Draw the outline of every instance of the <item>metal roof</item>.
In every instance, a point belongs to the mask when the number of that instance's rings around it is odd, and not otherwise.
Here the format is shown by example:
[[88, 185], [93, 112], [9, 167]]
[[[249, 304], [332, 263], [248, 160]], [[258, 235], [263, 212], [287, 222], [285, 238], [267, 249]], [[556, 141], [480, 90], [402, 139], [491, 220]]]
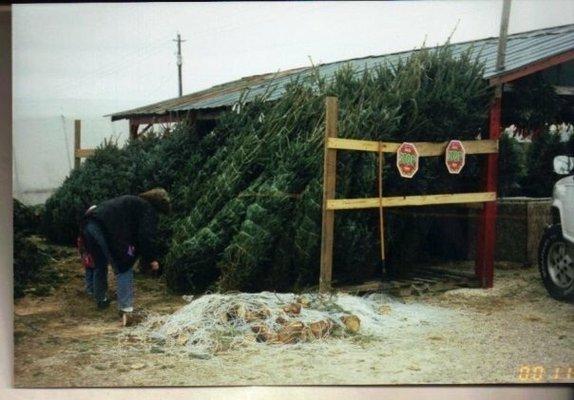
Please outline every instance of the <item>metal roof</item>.
[[[193, 110], [213, 109], [232, 106], [244, 95], [247, 101], [265, 93], [269, 87], [273, 88], [270, 100], [278, 98], [284, 93], [286, 84], [296, 77], [301, 77], [313, 73], [313, 67], [309, 66], [279, 72], [252, 76], [226, 83], [198, 92], [110, 115], [113, 121], [138, 116], [156, 116]], [[498, 37], [493, 37], [477, 40], [452, 44], [451, 48], [455, 57], [469, 49], [472, 55], [478, 57], [485, 65], [484, 79], [507, 74], [530, 64], [574, 49], [574, 24], [508, 35], [504, 72], [495, 72], [495, 66], [497, 53]], [[412, 53], [421, 49], [416, 49], [396, 53], [345, 60], [315, 66], [319, 74], [328, 78], [334, 76], [335, 71], [345, 65], [351, 65], [359, 73], [366, 69], [372, 68], [383, 63], [396, 64], [399, 60], [408, 58]]]

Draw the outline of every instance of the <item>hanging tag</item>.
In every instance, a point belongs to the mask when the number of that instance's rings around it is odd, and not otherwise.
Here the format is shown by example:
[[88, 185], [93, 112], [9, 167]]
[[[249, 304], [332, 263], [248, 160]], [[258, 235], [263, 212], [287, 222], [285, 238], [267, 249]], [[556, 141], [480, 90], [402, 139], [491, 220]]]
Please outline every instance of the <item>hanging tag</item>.
[[397, 157], [396, 164], [400, 174], [404, 178], [411, 178], [415, 175], [418, 170], [419, 166], [419, 154], [414, 144], [406, 142], [401, 144], [397, 150]]
[[445, 163], [448, 170], [450, 174], [459, 174], [463, 168], [465, 164], [465, 158], [466, 152], [463, 145], [461, 141], [457, 140], [451, 140], [448, 144], [446, 148], [445, 157]]

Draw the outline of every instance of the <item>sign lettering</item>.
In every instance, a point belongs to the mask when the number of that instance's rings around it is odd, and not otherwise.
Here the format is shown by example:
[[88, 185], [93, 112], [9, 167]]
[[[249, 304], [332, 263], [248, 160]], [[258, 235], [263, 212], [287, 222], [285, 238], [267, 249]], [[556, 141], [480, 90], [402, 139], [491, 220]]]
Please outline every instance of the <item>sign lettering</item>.
[[463, 145], [461, 141], [457, 140], [451, 140], [448, 144], [446, 148], [445, 157], [445, 163], [448, 170], [450, 174], [459, 174], [465, 164], [465, 158], [466, 152]]
[[415, 175], [418, 170], [419, 166], [419, 155], [415, 145], [411, 143], [406, 142], [401, 144], [397, 150], [397, 167], [401, 176], [405, 178], [411, 178]]

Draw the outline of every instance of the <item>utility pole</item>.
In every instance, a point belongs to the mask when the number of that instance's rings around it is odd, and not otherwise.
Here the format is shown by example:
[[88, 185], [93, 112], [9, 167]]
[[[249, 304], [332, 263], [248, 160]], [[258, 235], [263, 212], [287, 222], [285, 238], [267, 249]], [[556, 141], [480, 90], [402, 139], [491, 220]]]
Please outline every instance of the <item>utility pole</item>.
[[181, 47], [181, 43], [186, 41], [182, 40], [180, 35], [178, 32], [177, 37], [178, 38], [172, 41], [178, 42], [177, 43], [177, 57], [178, 77], [178, 81], [179, 97], [183, 96], [182, 95], [182, 62]]
[[503, 0], [503, 5], [501, 18], [498, 48], [496, 63], [496, 71], [502, 71], [505, 67], [505, 59], [507, 43], [508, 30], [510, 11], [511, 4], [511, 0]]

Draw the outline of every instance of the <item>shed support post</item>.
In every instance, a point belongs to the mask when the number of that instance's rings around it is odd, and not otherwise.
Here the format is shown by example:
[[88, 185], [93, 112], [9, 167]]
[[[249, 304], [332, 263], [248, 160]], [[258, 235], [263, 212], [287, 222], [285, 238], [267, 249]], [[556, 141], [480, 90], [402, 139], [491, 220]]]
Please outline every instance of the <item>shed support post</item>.
[[77, 155], [77, 150], [81, 149], [81, 120], [75, 120], [74, 123], [74, 168], [76, 169], [80, 167], [81, 162], [81, 158]]
[[[493, 286], [494, 264], [494, 256], [496, 232], [496, 221], [497, 205], [496, 201], [485, 202], [482, 212], [479, 217], [478, 228], [475, 273], [483, 288], [490, 288]], [[495, 86], [495, 94], [490, 106], [489, 139], [498, 140], [501, 133], [502, 89], [502, 85]], [[487, 155], [486, 166], [484, 173], [484, 191], [495, 192], [497, 188], [498, 152]]]
[[331, 288], [333, 252], [334, 230], [334, 210], [327, 210], [327, 201], [335, 198], [336, 178], [336, 160], [337, 150], [329, 148], [327, 145], [328, 138], [337, 137], [338, 123], [338, 101], [336, 97], [326, 97], [326, 103], [324, 161], [323, 193], [322, 212], [322, 232], [321, 247], [320, 270], [320, 281], [319, 286], [320, 292], [328, 292]]
[[129, 135], [130, 139], [137, 139], [138, 137], [139, 122], [134, 122], [131, 118], [130, 120], [129, 127]]

